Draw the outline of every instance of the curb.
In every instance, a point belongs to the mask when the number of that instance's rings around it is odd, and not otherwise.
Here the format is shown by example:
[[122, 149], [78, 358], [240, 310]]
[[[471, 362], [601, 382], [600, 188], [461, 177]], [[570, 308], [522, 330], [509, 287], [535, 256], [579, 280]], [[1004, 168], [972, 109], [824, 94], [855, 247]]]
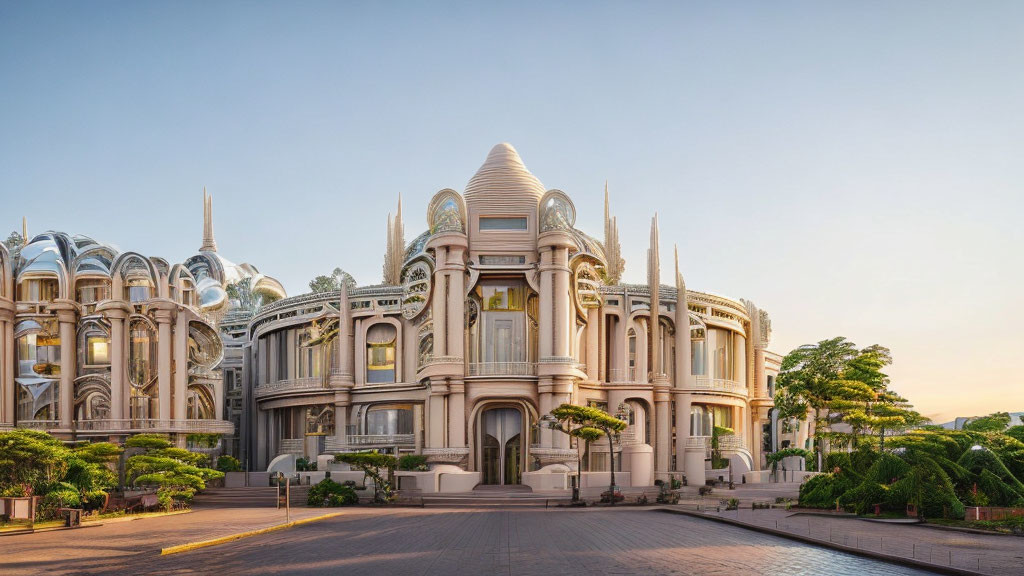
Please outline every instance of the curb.
[[162, 548], [160, 552], [161, 556], [186, 552], [206, 547], [215, 546], [246, 538], [289, 528], [300, 525], [319, 521], [343, 515], [346, 512], [337, 512], [298, 520], [263, 528], [234, 534], [213, 539], [188, 543]]
[[749, 530], [797, 541], [816, 546], [835, 550], [855, 555], [929, 571], [941, 574], [956, 576], [968, 576], [980, 574], [978, 572], [960, 569], [928, 563], [908, 558], [888, 555], [807, 537], [783, 531], [745, 523], [722, 517], [705, 515], [698, 512], [672, 509], [662, 507], [654, 510], [667, 513], [683, 515], [727, 524]]

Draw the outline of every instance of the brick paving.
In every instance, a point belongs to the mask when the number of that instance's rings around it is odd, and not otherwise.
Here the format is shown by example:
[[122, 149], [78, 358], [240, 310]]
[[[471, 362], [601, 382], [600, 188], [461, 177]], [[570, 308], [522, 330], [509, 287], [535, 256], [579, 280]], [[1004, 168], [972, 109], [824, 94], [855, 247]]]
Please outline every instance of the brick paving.
[[[924, 574], [928, 572], [872, 560], [711, 521], [641, 508], [554, 509], [532, 508], [348, 508], [343, 516], [223, 545], [165, 557], [158, 556], [160, 548], [282, 523], [284, 514], [260, 501], [260, 508], [211, 498], [216, 507], [198, 503], [196, 513], [115, 523], [80, 530], [0, 537], [0, 574], [277, 574], [281, 573], [360, 574], [740, 574]], [[1015, 537], [979, 536], [948, 532], [918, 537], [917, 532], [940, 532], [932, 529], [870, 524], [855, 520], [792, 516], [782, 510], [743, 512], [738, 519], [768, 525], [780, 519], [795, 532], [828, 533], [828, 522], [845, 523], [842, 528], [831, 527], [833, 541], [862, 532], [881, 539], [886, 552], [894, 553], [910, 534], [934, 546], [945, 545], [1010, 561], [1024, 550], [1024, 542]], [[1004, 569], [998, 562], [983, 564], [983, 571], [995, 574], [1022, 574], [1020, 561]], [[324, 509], [295, 508], [292, 519], [321, 515]], [[873, 549], [861, 535], [865, 548]]]

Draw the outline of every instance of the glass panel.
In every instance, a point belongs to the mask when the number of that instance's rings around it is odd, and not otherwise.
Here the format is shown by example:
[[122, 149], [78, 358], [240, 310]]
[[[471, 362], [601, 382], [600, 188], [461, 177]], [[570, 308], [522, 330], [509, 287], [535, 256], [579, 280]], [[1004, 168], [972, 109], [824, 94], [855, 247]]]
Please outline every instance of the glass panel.
[[481, 231], [490, 230], [527, 230], [527, 217], [481, 217], [479, 221], [479, 227]]
[[91, 335], [86, 337], [86, 365], [106, 365], [110, 363], [109, 354], [110, 339], [104, 336], [98, 335]]
[[706, 341], [702, 339], [700, 340], [691, 340], [691, 375], [706, 375]]

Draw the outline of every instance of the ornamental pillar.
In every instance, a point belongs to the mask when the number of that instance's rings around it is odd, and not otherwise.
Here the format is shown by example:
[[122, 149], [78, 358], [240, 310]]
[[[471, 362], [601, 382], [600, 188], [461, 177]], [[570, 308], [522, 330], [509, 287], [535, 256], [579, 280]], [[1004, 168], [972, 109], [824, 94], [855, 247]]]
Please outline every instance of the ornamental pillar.
[[110, 347], [111, 357], [110, 393], [111, 419], [117, 420], [126, 419], [128, 412], [125, 408], [125, 356], [124, 351], [126, 346], [124, 321], [127, 315], [122, 310], [112, 309], [106, 313], [111, 325], [111, 343]]
[[14, 424], [16, 393], [16, 386], [14, 380], [16, 373], [14, 357], [14, 339], [13, 332], [14, 302], [4, 299], [0, 303], [0, 423], [7, 424]]
[[446, 440], [447, 432], [446, 410], [448, 387], [442, 379], [431, 379], [430, 386], [430, 395], [428, 399], [427, 448], [442, 448], [447, 446]]
[[338, 374], [343, 385], [353, 385], [354, 381], [353, 374], [353, 346], [349, 299], [347, 287], [343, 281], [339, 306], [339, 321], [337, 338], [338, 358]]
[[655, 449], [655, 467], [656, 475], [670, 471], [671, 443], [671, 437], [672, 425], [670, 399], [668, 389], [664, 387], [657, 387], [654, 392], [655, 408], [655, 430], [656, 434]]
[[564, 358], [570, 356], [571, 323], [570, 319], [575, 315], [570, 301], [569, 282], [568, 249], [559, 245], [552, 250], [554, 258], [553, 266], [554, 314], [554, 346], [553, 355]]
[[464, 358], [465, 332], [465, 277], [462, 251], [461, 247], [452, 246], [447, 249], [445, 267], [448, 271], [447, 278], [448, 282], [447, 297], [447, 356]]
[[692, 403], [692, 395], [683, 393], [674, 393], [675, 409], [675, 442], [676, 470], [686, 473], [685, 464], [685, 451], [690, 435], [690, 414]]
[[59, 420], [59, 428], [64, 429], [71, 429], [73, 425], [74, 401], [74, 381], [77, 371], [76, 348], [76, 318], [77, 304], [69, 300], [58, 299], [50, 306], [50, 310], [56, 312], [59, 328], [61, 358], [60, 363]]
[[[189, 327], [189, 320], [186, 314], [180, 312], [177, 317], [174, 333], [174, 352], [173, 356], [174, 366], [173, 389], [173, 419], [187, 420], [186, 406], [188, 375], [188, 350], [187, 343]], [[223, 414], [219, 411], [214, 418], [222, 418]], [[216, 398], [222, 397], [222, 394], [215, 394]]]
[[162, 420], [171, 420], [172, 354], [172, 335], [171, 324], [173, 317], [173, 309], [169, 306], [162, 306], [155, 311], [155, 318], [158, 328], [158, 366], [157, 377], [158, 399], [158, 411], [156, 418]]
[[434, 338], [434, 356], [448, 356], [447, 333], [447, 319], [448, 315], [447, 306], [447, 275], [444, 271], [444, 267], [447, 260], [447, 248], [438, 246], [435, 251], [436, 263], [434, 274], [434, 281], [432, 301], [432, 311]]
[[552, 297], [552, 278], [551, 267], [553, 250], [545, 250], [541, 252], [540, 275], [540, 286], [538, 320], [538, 330], [539, 358], [546, 358], [553, 355], [553, 335], [554, 331], [553, 320], [553, 311], [554, 303]]
[[[539, 409], [541, 417], [550, 413], [555, 406], [553, 405], [552, 396], [553, 381], [551, 377], [541, 377], [538, 381], [539, 403]], [[540, 429], [540, 443], [542, 447], [548, 448], [552, 447], [552, 439], [554, 435], [554, 431], [543, 425]]]
[[464, 382], [460, 380], [452, 380], [449, 384], [448, 409], [448, 446], [453, 447], [463, 447], [467, 445], [466, 440], [465, 388]]
[[600, 381], [599, 366], [599, 352], [600, 322], [601, 312], [600, 308], [590, 308], [587, 312], [586, 341], [586, 360], [587, 374], [590, 381]]
[[342, 446], [347, 445], [347, 431], [348, 413], [351, 402], [351, 397], [348, 391], [342, 392], [335, 392], [334, 401], [334, 419], [335, 423], [334, 440], [337, 446]]

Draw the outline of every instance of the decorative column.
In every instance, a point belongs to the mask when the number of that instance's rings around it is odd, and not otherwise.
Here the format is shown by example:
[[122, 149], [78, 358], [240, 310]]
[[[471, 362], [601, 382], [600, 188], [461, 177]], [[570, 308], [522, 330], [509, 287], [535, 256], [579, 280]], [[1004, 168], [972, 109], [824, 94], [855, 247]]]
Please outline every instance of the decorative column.
[[348, 413], [351, 402], [351, 396], [349, 390], [335, 392], [334, 399], [334, 414], [335, 424], [334, 441], [339, 446], [343, 446], [347, 445], [347, 431]]
[[127, 344], [126, 339], [125, 322], [131, 311], [131, 305], [125, 302], [117, 300], [106, 300], [97, 305], [96, 311], [102, 313], [110, 324], [110, 420], [122, 420], [130, 417], [130, 410], [126, 409], [129, 396], [127, 392], [128, 385], [125, 373]]
[[77, 372], [76, 345], [76, 319], [78, 306], [73, 300], [57, 299], [49, 306], [49, 310], [56, 313], [59, 326], [61, 363], [60, 374], [59, 413], [59, 428], [69, 430], [73, 427], [74, 402], [74, 381]]
[[16, 387], [14, 380], [16, 373], [16, 368], [14, 360], [14, 347], [13, 324], [15, 307], [12, 301], [5, 299], [0, 299], [0, 424], [13, 424], [15, 415]]
[[590, 308], [587, 312], [586, 341], [586, 361], [587, 373], [589, 380], [595, 382], [600, 380], [599, 367], [600, 322], [601, 314], [600, 308]]
[[439, 246], [435, 251], [436, 256], [432, 302], [432, 311], [434, 338], [434, 356], [448, 356], [447, 335], [447, 275], [444, 271], [444, 266], [447, 260], [446, 255], [447, 249]]
[[670, 399], [668, 387], [657, 386], [654, 391], [655, 409], [655, 429], [656, 433], [655, 464], [656, 478], [658, 474], [670, 471], [671, 445], [671, 433], [672, 425]]
[[158, 302], [159, 307], [155, 312], [155, 317], [158, 328], [158, 371], [157, 375], [158, 393], [158, 411], [157, 418], [161, 420], [171, 420], [171, 397], [172, 375], [171, 365], [172, 343], [172, 336], [171, 323], [173, 319], [173, 306], [168, 302]]
[[677, 292], [676, 307], [674, 312], [675, 336], [675, 362], [674, 397], [676, 414], [675, 421], [675, 442], [676, 470], [685, 472], [685, 452], [690, 433], [690, 413], [693, 397], [683, 391], [691, 389], [694, 382], [692, 374], [691, 341], [686, 286], [682, 275], [679, 270], [678, 249], [675, 247], [675, 283]]
[[465, 390], [465, 383], [461, 380], [453, 379], [449, 381], [448, 410], [448, 446], [453, 447], [463, 447], [467, 445], [466, 440]]
[[544, 250], [541, 254], [540, 271], [540, 286], [538, 320], [538, 350], [540, 358], [546, 358], [553, 355], [553, 335], [554, 331], [553, 320], [553, 311], [554, 305], [552, 287], [553, 282], [551, 270], [553, 250]]
[[343, 282], [339, 304], [339, 324], [337, 337], [338, 347], [338, 375], [342, 385], [352, 386], [354, 382], [353, 377], [353, 344], [351, 328], [351, 313], [347, 289]]
[[553, 264], [554, 298], [554, 355], [563, 358], [570, 356], [570, 342], [571, 318], [575, 315], [570, 299], [569, 278], [570, 272], [568, 264], [568, 250], [564, 247], [558, 247], [553, 250], [555, 260]]
[[427, 443], [427, 448], [441, 448], [446, 447], [445, 439], [447, 430], [446, 413], [446, 399], [448, 392], [448, 385], [441, 379], [432, 379], [430, 383], [430, 395], [428, 401], [429, 414], [427, 425], [428, 432]]
[[[180, 312], [177, 317], [174, 333], [174, 346], [173, 407], [173, 418], [179, 420], [187, 420], [186, 404], [188, 377], [188, 349], [187, 344], [189, 325], [189, 320], [186, 314]], [[218, 411], [215, 418], [223, 418], [223, 413]], [[215, 398], [222, 398], [224, 394], [216, 394]]]

